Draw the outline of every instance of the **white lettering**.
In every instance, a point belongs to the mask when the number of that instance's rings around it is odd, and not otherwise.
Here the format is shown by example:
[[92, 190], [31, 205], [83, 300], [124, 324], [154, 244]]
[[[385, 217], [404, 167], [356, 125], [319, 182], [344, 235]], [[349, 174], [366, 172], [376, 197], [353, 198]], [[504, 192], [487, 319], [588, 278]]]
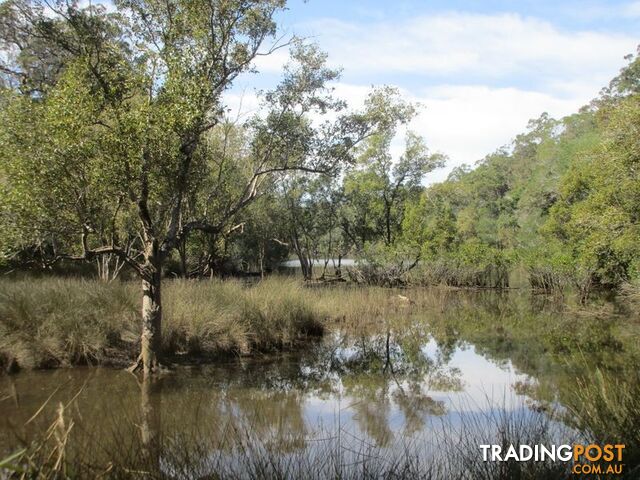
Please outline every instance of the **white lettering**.
[[550, 460], [555, 461], [555, 445], [551, 446], [551, 450], [547, 449], [548, 448], [544, 445], [540, 445], [540, 461], [544, 461], [547, 456]]
[[[533, 456], [533, 449], [528, 445], [520, 445], [519, 450], [519, 461], [526, 461], [530, 460]], [[527, 454], [523, 453], [527, 450]]]
[[507, 461], [511, 459], [518, 461], [518, 455], [514, 446], [510, 445], [505, 456], [504, 457], [504, 461]]
[[492, 461], [502, 461], [502, 458], [500, 457], [501, 449], [502, 451], [501, 446], [497, 445], [492, 445], [491, 448], [491, 457]]
[[483, 461], [488, 461], [488, 451], [490, 447], [490, 445], [479, 445], [479, 446], [483, 453]]
[[[559, 460], [563, 461], [567, 461], [571, 460], [572, 456], [572, 449], [570, 445], [562, 445], [557, 448], [557, 456]], [[562, 454], [563, 450], [567, 454]]]

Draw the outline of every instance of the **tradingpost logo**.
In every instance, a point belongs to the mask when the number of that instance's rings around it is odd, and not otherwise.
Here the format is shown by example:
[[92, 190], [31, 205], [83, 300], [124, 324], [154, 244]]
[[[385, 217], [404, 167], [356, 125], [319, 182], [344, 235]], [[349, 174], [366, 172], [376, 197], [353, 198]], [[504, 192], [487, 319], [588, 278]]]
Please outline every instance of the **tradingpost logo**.
[[506, 462], [510, 461], [523, 462], [531, 461], [538, 462], [548, 461], [557, 462], [572, 462], [571, 472], [576, 475], [584, 474], [597, 475], [621, 475], [624, 469], [623, 456], [625, 445], [621, 444], [607, 444], [603, 445], [593, 444], [585, 445], [581, 444], [547, 445], [540, 444], [511, 446], [505, 449], [500, 445], [479, 445], [484, 462]]

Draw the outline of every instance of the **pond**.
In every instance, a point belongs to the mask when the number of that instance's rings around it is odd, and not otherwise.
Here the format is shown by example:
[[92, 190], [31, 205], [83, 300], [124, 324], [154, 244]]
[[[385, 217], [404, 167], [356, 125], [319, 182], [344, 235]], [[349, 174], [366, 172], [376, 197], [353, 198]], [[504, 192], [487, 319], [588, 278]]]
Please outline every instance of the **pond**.
[[[337, 321], [323, 338], [294, 353], [230, 359], [211, 365], [181, 365], [149, 382], [121, 370], [88, 367], [28, 372], [0, 378], [0, 454], [6, 456], [49, 431], [57, 439], [64, 431], [65, 439], [46, 447], [57, 452], [63, 442], [65, 455], [95, 474], [125, 465], [124, 471], [146, 473], [155, 477], [195, 478], [213, 475], [266, 478], [283, 473], [289, 477], [361, 476], [365, 471], [375, 478], [400, 468], [421, 477], [427, 471], [435, 478], [447, 478], [455, 472], [476, 472], [470, 478], [495, 477], [481, 458], [480, 444], [601, 442], [604, 434], [621, 437], [614, 440], [627, 444], [627, 469], [637, 462], [637, 433], [625, 431], [630, 425], [610, 423], [610, 432], [597, 431], [597, 422], [610, 422], [610, 418], [584, 420], [578, 412], [590, 396], [577, 394], [598, 374], [623, 389], [638, 370], [637, 325], [623, 307], [608, 303], [597, 305], [597, 313], [563, 307], [547, 298], [518, 293], [485, 292], [401, 293], [419, 298], [414, 306], [399, 306], [392, 315], [357, 328]], [[564, 478], [567, 469], [551, 464], [548, 477]], [[638, 418], [635, 403], [630, 407], [621, 400], [619, 408], [630, 408], [631, 426]]]

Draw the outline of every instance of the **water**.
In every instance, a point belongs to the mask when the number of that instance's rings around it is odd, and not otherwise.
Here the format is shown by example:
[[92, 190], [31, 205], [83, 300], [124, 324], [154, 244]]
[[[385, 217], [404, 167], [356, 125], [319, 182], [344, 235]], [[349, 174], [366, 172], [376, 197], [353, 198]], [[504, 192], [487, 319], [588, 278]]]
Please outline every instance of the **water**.
[[[366, 438], [382, 447], [395, 437], [419, 431], [429, 416], [441, 417], [468, 410], [483, 411], [492, 407], [491, 400], [499, 402], [501, 408], [517, 409], [522, 407], [522, 400], [510, 390], [515, 383], [529, 380], [529, 376], [520, 373], [509, 363], [496, 364], [477, 354], [473, 346], [458, 347], [446, 360], [433, 338], [423, 346], [424, 364], [411, 373], [400, 372], [376, 374], [356, 364], [363, 353], [358, 344], [345, 346], [345, 339], [336, 333], [306, 354], [279, 355], [267, 358], [230, 361], [213, 366], [179, 367], [154, 383], [152, 395], [160, 396], [160, 403], [177, 412], [187, 430], [203, 420], [192, 407], [203, 408], [213, 424], [221, 417], [234, 424], [245, 424], [260, 431], [301, 436], [324, 427], [331, 428], [339, 421], [343, 428], [359, 438]], [[59, 389], [49, 403], [53, 408], [59, 401], [66, 402], [80, 392], [73, 407], [82, 422], [96, 426], [122, 418], [136, 418], [140, 393], [139, 379], [127, 372], [113, 369], [80, 367], [81, 368], [28, 372], [1, 379], [5, 431], [24, 424], [55, 390]], [[366, 346], [373, 349], [384, 343], [382, 338]]]
[[[592, 348], [592, 364], [615, 371], [635, 356], [621, 340], [637, 333], [636, 327], [628, 327], [613, 307], [595, 320], [571, 313], [529, 296], [486, 293], [468, 295], [460, 293], [421, 304], [420, 309], [360, 329], [337, 325], [321, 340], [295, 353], [231, 359], [214, 365], [180, 366], [148, 383], [122, 370], [89, 367], [29, 372], [0, 377], [0, 453], [7, 455], [48, 429], [61, 402], [67, 427], [73, 421], [69, 445], [70, 455], [87, 456], [87, 446], [91, 444], [91, 461], [102, 466], [137, 451], [157, 450], [157, 468], [165, 474], [178, 471], [183, 460], [189, 462], [190, 476], [203, 475], [220, 462], [242, 469], [241, 455], [276, 455], [278, 459], [322, 457], [338, 444], [345, 462], [371, 451], [387, 455], [405, 452], [408, 444], [422, 455], [439, 454], [461, 433], [475, 442], [496, 443], [503, 419], [523, 425], [547, 419], [548, 435], [563, 443], [582, 434], [572, 424], [546, 412], [568, 414], [564, 404], [574, 387], [570, 379], [585, 366], [584, 348]], [[575, 325], [572, 337], [584, 336], [585, 341], [562, 340], [562, 330], [554, 331], [548, 325]], [[44, 405], [44, 409], [34, 420], [28, 420]]]
[[[324, 267], [326, 261], [327, 263], [327, 268], [332, 269], [338, 266], [338, 259], [316, 259], [312, 261], [314, 267]], [[280, 264], [281, 267], [290, 268], [300, 268], [301, 266], [299, 259], [293, 259], [285, 261]], [[339, 262], [342, 268], [350, 267], [355, 265], [356, 263], [355, 259], [344, 258]]]

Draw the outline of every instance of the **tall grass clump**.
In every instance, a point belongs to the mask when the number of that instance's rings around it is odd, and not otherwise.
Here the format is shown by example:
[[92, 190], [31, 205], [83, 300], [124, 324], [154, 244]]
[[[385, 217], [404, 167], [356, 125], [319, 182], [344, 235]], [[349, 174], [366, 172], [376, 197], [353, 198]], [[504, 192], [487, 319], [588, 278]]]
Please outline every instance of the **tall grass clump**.
[[252, 286], [247, 286], [238, 281], [230, 280], [223, 281], [217, 280], [203, 282], [184, 280], [173, 281], [165, 296], [165, 347], [169, 352], [211, 355], [231, 352], [245, 354], [255, 350], [265, 351], [284, 348], [312, 336], [322, 335], [324, 315], [315, 298], [299, 282], [290, 279], [274, 278], [262, 281]]
[[625, 444], [624, 456], [625, 463], [633, 468], [629, 473], [629, 478], [639, 478], [640, 473], [640, 376], [637, 371], [630, 371], [622, 378], [597, 368], [591, 376], [578, 378], [573, 393], [573, 397], [568, 400], [569, 404], [570, 419], [581, 430], [585, 432], [592, 438], [603, 444]]
[[[134, 359], [139, 347], [139, 316], [140, 288], [137, 282], [116, 282], [106, 283], [93, 280], [40, 278], [28, 280], [1, 281], [0, 288], [0, 365], [9, 370], [20, 368], [48, 368], [84, 364], [102, 364], [125, 365]], [[165, 354], [215, 355], [226, 354], [249, 354], [256, 350], [265, 351], [292, 347], [302, 339], [323, 334], [324, 310], [310, 291], [294, 280], [272, 278], [252, 286], [236, 281], [190, 281], [184, 280], [166, 281], [163, 287], [163, 345]]]
[[42, 368], [83, 364], [105, 363], [126, 360], [134, 355], [138, 335], [138, 307], [131, 285], [116, 283], [100, 283], [88, 280], [43, 278], [30, 280], [3, 281], [0, 290], [0, 362], [9, 368]]

